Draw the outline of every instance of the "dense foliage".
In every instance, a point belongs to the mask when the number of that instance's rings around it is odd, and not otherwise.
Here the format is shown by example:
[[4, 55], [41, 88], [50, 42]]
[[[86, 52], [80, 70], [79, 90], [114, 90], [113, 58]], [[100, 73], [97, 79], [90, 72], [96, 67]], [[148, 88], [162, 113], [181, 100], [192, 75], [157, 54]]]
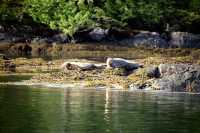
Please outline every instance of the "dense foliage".
[[198, 32], [197, 28], [200, 24], [200, 0], [16, 0], [3, 0], [0, 5], [0, 20], [6, 21], [12, 19], [21, 20], [24, 14], [28, 15], [32, 17], [34, 21], [45, 24], [54, 29], [58, 29], [62, 31], [67, 34], [72, 35], [77, 31], [82, 29], [96, 27], [101, 27], [105, 28], [116, 27], [136, 29], [143, 29], [164, 31], [169, 23], [170, 30], [182, 30], [192, 32]]
[[18, 19], [20, 21], [22, 19], [23, 13], [23, 4], [24, 0], [0, 0], [0, 21], [10, 21]]

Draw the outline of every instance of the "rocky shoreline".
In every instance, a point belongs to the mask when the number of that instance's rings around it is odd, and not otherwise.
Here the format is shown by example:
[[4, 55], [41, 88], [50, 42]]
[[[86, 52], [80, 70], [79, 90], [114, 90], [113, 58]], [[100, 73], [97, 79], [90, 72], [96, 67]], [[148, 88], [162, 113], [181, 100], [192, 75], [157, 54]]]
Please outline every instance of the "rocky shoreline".
[[[44, 82], [64, 84], [81, 82], [87, 87], [107, 87], [116, 88], [124, 90], [160, 90], [168, 92], [185, 92], [200, 93], [200, 65], [178, 64], [163, 64], [150, 66], [146, 66], [142, 64], [134, 63], [130, 61], [122, 59], [114, 58], [113, 60], [115, 65], [111, 64], [109, 67], [108, 64], [98, 64], [99, 67], [93, 67], [97, 64], [86, 63], [85, 66], [77, 65], [82, 63], [76, 61], [76, 65], [70, 62], [65, 63], [65, 68], [62, 67], [59, 72], [55, 72], [35, 75], [32, 79], [26, 82], [33, 83], [40, 83]], [[138, 66], [130, 69], [127, 69], [127, 64], [125, 63], [137, 65]]]
[[[59, 84], [77, 83], [82, 85], [86, 87], [106, 87], [117, 88], [123, 90], [160, 90], [168, 92], [191, 92], [196, 93], [200, 92], [200, 65], [199, 58], [191, 58], [185, 55], [172, 57], [152, 56], [154, 55], [148, 56], [151, 54], [146, 54], [145, 49], [142, 53], [139, 48], [136, 52], [142, 55], [145, 55], [144, 58], [138, 58], [130, 60], [126, 59], [118, 58], [107, 58], [107, 60], [103, 60], [99, 61], [98, 60], [78, 59], [60, 59], [46, 60], [42, 58], [9, 58], [2, 54], [0, 56], [0, 74], [19, 73], [26, 73], [33, 74], [32, 80], [24, 81], [28, 84], [48, 83]], [[127, 56], [129, 57], [131, 56], [126, 54]], [[105, 57], [105, 54], [102, 56]]]
[[7, 27], [0, 25], [0, 52], [6, 53], [12, 56], [47, 56], [52, 51], [57, 52], [67, 45], [74, 45], [81, 44], [79, 45], [89, 44], [93, 44], [92, 47], [96, 47], [96, 45], [101, 45], [103, 44], [107, 46], [119, 47], [144, 48], [149, 48], [153, 49], [158, 48], [200, 48], [200, 35], [186, 32], [182, 32], [178, 31], [159, 33], [158, 32], [135, 30], [129, 31], [125, 30], [113, 29], [104, 29], [98, 28], [86, 30], [78, 32], [72, 37], [66, 35], [57, 31], [50, 30], [47, 28], [41, 28], [33, 27], [25, 25], [18, 27], [13, 26]]
[[113, 28], [109, 29], [96, 28], [80, 31], [75, 33], [73, 37], [68, 36], [60, 32], [48, 29], [47, 27], [33, 27], [29, 25], [14, 26], [12, 25], [7, 27], [0, 24], [0, 43], [8, 43], [13, 44], [17, 43], [32, 44], [72, 44], [90, 42], [98, 42], [102, 43], [113, 44], [121, 46], [139, 47], [152, 48], [200, 48], [200, 35], [192, 33], [177, 31], [168, 31], [162, 33], [149, 31], [135, 30], [125, 30]]

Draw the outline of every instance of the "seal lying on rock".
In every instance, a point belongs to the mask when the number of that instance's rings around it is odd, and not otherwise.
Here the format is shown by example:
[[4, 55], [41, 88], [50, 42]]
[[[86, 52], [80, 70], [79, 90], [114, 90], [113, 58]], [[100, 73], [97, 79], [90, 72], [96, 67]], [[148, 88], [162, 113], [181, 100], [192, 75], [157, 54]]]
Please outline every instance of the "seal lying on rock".
[[137, 68], [141, 67], [143, 66], [137, 63], [130, 62], [124, 59], [120, 58], [107, 58], [106, 64], [107, 66], [107, 68], [125, 68], [126, 70], [130, 70], [139, 69]]
[[66, 70], [92, 70], [98, 67], [99, 66], [94, 65], [96, 64], [88, 63], [74, 62], [66, 62], [61, 65], [61, 69]]

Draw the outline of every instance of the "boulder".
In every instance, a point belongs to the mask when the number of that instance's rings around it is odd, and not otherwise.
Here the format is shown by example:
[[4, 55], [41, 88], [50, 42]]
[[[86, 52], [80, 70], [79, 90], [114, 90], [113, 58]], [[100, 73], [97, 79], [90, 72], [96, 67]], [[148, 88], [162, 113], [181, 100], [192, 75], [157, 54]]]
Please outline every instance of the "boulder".
[[163, 90], [175, 92], [200, 92], [200, 87], [199, 89], [200, 83], [200, 71], [195, 71], [193, 72], [187, 72], [180, 74], [174, 74], [167, 76], [164, 77], [155, 81], [153, 84], [153, 87], [154, 89]]
[[0, 33], [0, 41], [5, 39], [5, 35], [6, 36], [4, 33]]
[[[152, 88], [158, 90], [162, 90], [180, 92], [200, 92], [200, 87], [199, 89], [200, 83], [200, 66], [196, 65], [191, 65], [181, 64], [171, 65], [163, 64], [159, 66], [159, 70], [161, 70], [162, 78], [154, 80], [153, 85], [152, 83]], [[162, 69], [161, 67], [162, 65]]]
[[159, 34], [155, 32], [149, 32], [145, 33], [140, 33], [133, 37], [122, 40], [120, 43], [122, 45], [137, 47], [153, 48], [167, 48], [169, 46], [167, 42], [167, 41], [162, 38], [161, 38]]
[[69, 41], [69, 39], [67, 35], [63, 34], [58, 34], [54, 35], [52, 38], [48, 39], [52, 41], [52, 42], [61, 43], [68, 43]]
[[167, 75], [178, 74], [183, 73], [189, 71], [195, 71], [199, 69], [200, 71], [200, 67], [199, 65], [195, 65], [181, 64], [160, 64], [158, 67], [159, 71], [162, 77], [163, 76]]
[[31, 43], [34, 44], [46, 44], [48, 42], [48, 38], [41, 38], [37, 37], [33, 39], [32, 39]]
[[0, 33], [0, 41], [7, 42], [9, 43], [13, 41], [13, 39], [11, 38], [14, 38], [10, 35], [5, 33]]
[[162, 76], [176, 74], [183, 72], [187, 70], [189, 66], [184, 64], [160, 64], [158, 67], [159, 71], [161, 75]]
[[89, 70], [93, 70], [98, 67], [94, 64], [90, 63], [73, 62], [66, 62], [61, 65], [61, 69], [65, 70], [63, 71], [68, 70], [86, 70], [84, 71]]
[[130, 70], [139, 69], [137, 68], [141, 67], [141, 65], [135, 62], [135, 63], [127, 61], [127, 60], [120, 58], [108, 58], [106, 62], [107, 68], [125, 68], [126, 70]]
[[102, 41], [108, 34], [108, 30], [106, 29], [105, 29], [98, 28], [94, 29], [90, 32], [89, 33], [90, 38], [95, 41]]
[[170, 47], [181, 48], [200, 48], [200, 35], [196, 35], [191, 33], [183, 32], [172, 32], [170, 36], [170, 40], [169, 43]]

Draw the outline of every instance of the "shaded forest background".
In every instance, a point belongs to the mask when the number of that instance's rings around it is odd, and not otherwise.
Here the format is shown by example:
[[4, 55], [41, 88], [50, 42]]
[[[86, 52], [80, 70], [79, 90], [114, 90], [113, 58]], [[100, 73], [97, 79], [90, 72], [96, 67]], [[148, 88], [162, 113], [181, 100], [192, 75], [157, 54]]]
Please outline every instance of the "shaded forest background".
[[76, 32], [81, 30], [99, 27], [107, 29], [110, 28], [114, 28], [130, 30], [145, 30], [161, 32], [168, 31], [183, 31], [195, 33], [200, 33], [199, 28], [200, 30], [200, 0], [0, 0], [0, 25], [21, 25], [25, 24], [32, 25], [44, 25], [49, 27], [49, 28], [58, 30], [63, 32], [68, 35], [73, 36]]

